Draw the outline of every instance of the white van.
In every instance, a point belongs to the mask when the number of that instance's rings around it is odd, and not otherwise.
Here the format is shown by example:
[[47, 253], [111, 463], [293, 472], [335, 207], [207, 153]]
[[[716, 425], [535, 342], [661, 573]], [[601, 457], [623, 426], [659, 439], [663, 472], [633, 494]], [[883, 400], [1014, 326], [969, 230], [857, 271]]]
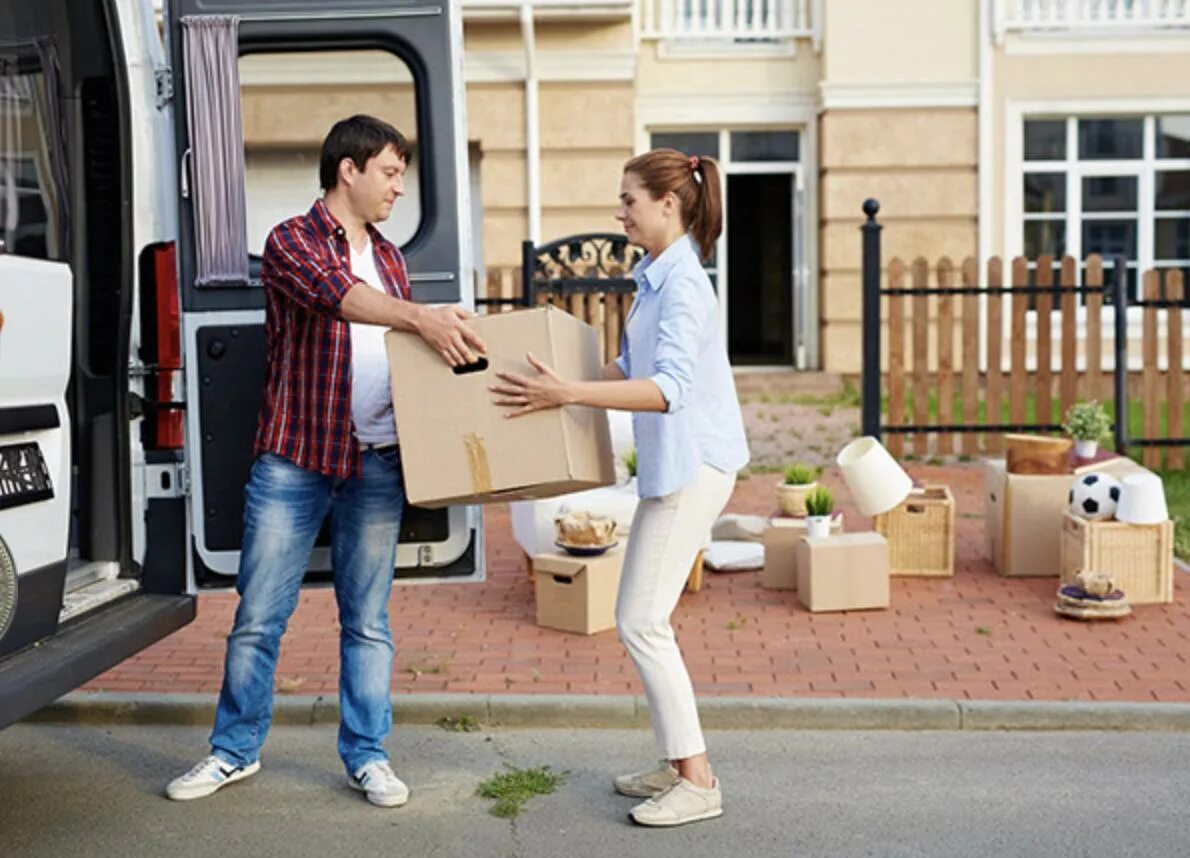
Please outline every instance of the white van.
[[[19, 719], [191, 621], [199, 588], [234, 585], [242, 527], [242, 499], [264, 379], [263, 306], [258, 264], [227, 212], [243, 214], [244, 178], [237, 69], [239, 56], [359, 51], [391, 53], [408, 71], [411, 117], [386, 116], [413, 137], [420, 204], [403, 245], [417, 301], [473, 303], [459, 0], [171, 0], [159, 25], [151, 0], [0, 1], [0, 727]], [[476, 507], [435, 511], [408, 509], [393, 577], [409, 581], [479, 580], [483, 574], [481, 519]], [[315, 549], [307, 582], [327, 580], [329, 550]], [[234, 264], [212, 268], [212, 254]]]

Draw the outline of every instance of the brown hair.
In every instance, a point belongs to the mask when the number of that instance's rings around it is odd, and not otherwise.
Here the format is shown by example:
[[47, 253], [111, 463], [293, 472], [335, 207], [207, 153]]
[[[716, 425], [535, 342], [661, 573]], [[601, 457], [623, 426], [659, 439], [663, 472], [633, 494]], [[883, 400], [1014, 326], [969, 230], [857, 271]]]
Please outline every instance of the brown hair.
[[679, 199], [682, 224], [691, 233], [703, 259], [709, 259], [722, 229], [722, 210], [719, 169], [715, 159], [704, 156], [688, 156], [674, 149], [654, 149], [631, 159], [624, 165], [624, 173], [633, 173], [655, 201], [672, 191]]

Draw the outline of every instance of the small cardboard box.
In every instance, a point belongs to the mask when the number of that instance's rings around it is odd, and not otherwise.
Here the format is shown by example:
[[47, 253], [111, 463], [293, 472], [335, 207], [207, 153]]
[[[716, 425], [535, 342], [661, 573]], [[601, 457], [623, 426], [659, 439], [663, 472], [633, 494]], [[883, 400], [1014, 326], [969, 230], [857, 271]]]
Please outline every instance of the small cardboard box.
[[1117, 478], [1144, 469], [1125, 457], [1113, 457], [1077, 467], [1067, 475], [1030, 475], [1008, 474], [1004, 460], [991, 460], [986, 463], [985, 484], [987, 503], [985, 514], [985, 532], [988, 555], [999, 573], [1006, 577], [1055, 577], [1059, 575], [1062, 523], [1072, 485], [1078, 475], [1094, 472], [1107, 473]]
[[1132, 604], [1171, 603], [1174, 595], [1173, 542], [1173, 521], [1150, 525], [1137, 525], [1113, 520], [1092, 522], [1068, 511], [1063, 516], [1061, 543], [1061, 581], [1063, 585], [1077, 583], [1075, 576], [1082, 569], [1109, 574]]
[[864, 532], [821, 538], [801, 538], [797, 546], [798, 599], [812, 612], [889, 608], [890, 596], [887, 540], [877, 532]]
[[[806, 522], [804, 518], [774, 517], [768, 521], [763, 534], [764, 550], [764, 563], [760, 577], [761, 586], [768, 589], [797, 590], [797, 544], [806, 534]], [[843, 517], [839, 512], [831, 520], [831, 534], [843, 533]]]
[[598, 557], [576, 557], [563, 554], [540, 554], [533, 557], [537, 618], [539, 626], [588, 635], [615, 627], [615, 606], [624, 554], [620, 547]]
[[526, 361], [528, 351], [568, 379], [596, 380], [602, 375], [595, 329], [560, 309], [548, 307], [476, 318], [470, 323], [488, 346], [488, 354], [472, 367], [453, 369], [417, 335], [393, 331], [385, 335], [392, 381], [395, 419], [401, 446], [406, 495], [411, 504], [432, 508], [462, 503], [481, 503], [547, 497], [614, 484], [615, 474], [607, 415], [604, 410], [572, 405], [508, 419], [509, 408], [494, 405], [490, 386], [499, 382], [495, 373], [506, 370], [533, 377], [538, 374]]

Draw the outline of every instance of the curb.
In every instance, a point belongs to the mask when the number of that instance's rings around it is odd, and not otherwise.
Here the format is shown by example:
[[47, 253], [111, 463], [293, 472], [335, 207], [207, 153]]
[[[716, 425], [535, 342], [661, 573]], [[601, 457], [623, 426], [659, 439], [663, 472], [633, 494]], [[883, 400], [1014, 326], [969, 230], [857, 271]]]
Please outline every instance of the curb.
[[[765, 730], [1036, 731], [1190, 731], [1190, 703], [998, 701], [740, 697], [708, 697], [698, 701], [703, 726], [709, 729]], [[423, 694], [397, 696], [392, 703], [394, 724], [435, 724], [441, 719], [467, 717], [484, 727], [642, 729], [649, 727], [648, 705], [643, 696]], [[215, 716], [215, 695], [181, 694], [145, 695], [109, 692], [73, 692], [25, 719], [27, 723], [64, 723], [131, 726], [140, 725], [210, 726]], [[338, 723], [339, 708], [337, 696], [275, 696], [273, 724], [306, 726]]]

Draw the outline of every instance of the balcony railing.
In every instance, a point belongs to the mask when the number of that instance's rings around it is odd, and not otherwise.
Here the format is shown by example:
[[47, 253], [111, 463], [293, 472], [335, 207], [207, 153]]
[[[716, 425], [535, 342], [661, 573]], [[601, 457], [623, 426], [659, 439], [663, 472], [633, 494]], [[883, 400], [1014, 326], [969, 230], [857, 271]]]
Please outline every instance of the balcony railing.
[[818, 41], [815, 10], [816, 0], [643, 0], [642, 35], [645, 39], [687, 40], [771, 41], [808, 38]]
[[1068, 32], [1079, 31], [1104, 35], [1122, 35], [1140, 31], [1190, 29], [1190, 0], [997, 0], [997, 29], [1000, 36], [1007, 32]]

